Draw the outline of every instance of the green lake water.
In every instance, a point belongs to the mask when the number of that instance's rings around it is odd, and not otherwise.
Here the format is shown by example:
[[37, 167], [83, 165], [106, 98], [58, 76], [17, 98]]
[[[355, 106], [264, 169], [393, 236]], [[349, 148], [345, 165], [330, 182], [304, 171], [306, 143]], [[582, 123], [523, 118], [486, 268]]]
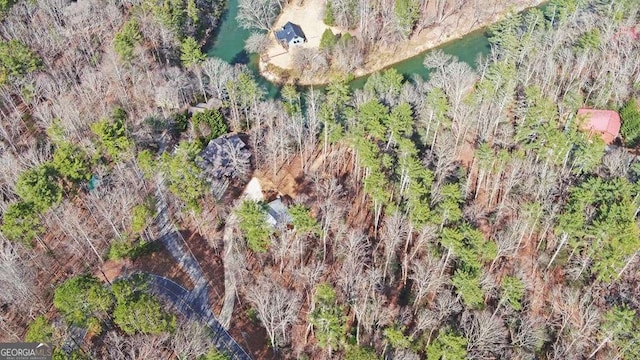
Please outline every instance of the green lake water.
[[206, 47], [206, 52], [209, 57], [217, 57], [231, 64], [246, 64], [256, 77], [257, 82], [266, 90], [268, 98], [275, 98], [279, 93], [280, 86], [269, 81], [264, 78], [259, 74], [258, 63], [258, 56], [255, 54], [251, 55], [246, 53], [244, 46], [245, 41], [250, 35], [251, 32], [239, 26], [236, 17], [238, 13], [238, 0], [227, 0], [227, 8], [222, 17], [220, 26], [214, 35], [215, 39]]
[[250, 33], [249, 31], [239, 26], [236, 17], [238, 13], [238, 0], [226, 0], [227, 7], [224, 13], [219, 27], [215, 35], [215, 40], [209, 45], [206, 52], [211, 57], [216, 57], [232, 64], [242, 63], [246, 63], [249, 59], [243, 48], [245, 40], [249, 37]]
[[[250, 32], [240, 27], [236, 20], [238, 9], [238, 0], [227, 0], [227, 9], [224, 14], [219, 28], [214, 40], [208, 45], [207, 54], [211, 57], [217, 57], [232, 64], [245, 63], [254, 72], [259, 83], [267, 92], [269, 98], [276, 98], [279, 93], [279, 86], [270, 82], [259, 75], [257, 63], [259, 58], [255, 55], [248, 55], [243, 48], [245, 39], [249, 36]], [[490, 48], [485, 28], [466, 35], [462, 38], [453, 40], [436, 48], [454, 56], [467, 63], [474, 68], [476, 67], [476, 60], [479, 55], [488, 55]], [[429, 74], [422, 64], [426, 53], [435, 49], [431, 49], [420, 54], [390, 66], [395, 68], [407, 78], [417, 75], [426, 78]], [[368, 76], [355, 79], [351, 83], [352, 88], [362, 88]]]
[[[406, 78], [411, 78], [416, 75], [420, 76], [424, 79], [428, 78], [429, 71], [424, 67], [423, 62], [425, 55], [429, 52], [439, 49], [445, 53], [455, 56], [461, 61], [468, 63], [472, 68], [476, 69], [476, 60], [480, 55], [485, 56], [490, 52], [490, 46], [487, 35], [486, 29], [481, 29], [465, 35], [463, 38], [452, 40], [437, 47], [397, 63], [389, 66], [388, 68], [394, 68]], [[369, 75], [355, 79], [351, 83], [351, 88], [362, 88], [368, 78]]]

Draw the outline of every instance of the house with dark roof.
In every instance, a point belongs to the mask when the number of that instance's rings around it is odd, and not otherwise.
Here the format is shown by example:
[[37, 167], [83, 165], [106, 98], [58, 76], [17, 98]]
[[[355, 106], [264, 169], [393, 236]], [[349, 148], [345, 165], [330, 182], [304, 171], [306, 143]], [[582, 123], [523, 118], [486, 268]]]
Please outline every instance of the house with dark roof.
[[214, 197], [219, 200], [223, 195], [232, 179], [242, 179], [249, 171], [251, 166], [250, 162], [251, 152], [244, 141], [236, 134], [227, 134], [210, 141], [207, 146], [199, 155], [196, 161], [197, 165], [203, 170], [203, 174], [206, 180], [211, 184]]
[[303, 32], [300, 26], [292, 23], [288, 21], [281, 29], [276, 31], [275, 34], [276, 38], [282, 45], [286, 47], [298, 45], [306, 42], [306, 37]]
[[236, 177], [238, 162], [244, 163], [248, 164], [251, 153], [242, 139], [236, 134], [231, 135], [225, 135], [211, 140], [206, 147], [200, 154], [199, 164], [208, 177], [219, 179], [227, 177], [228, 178]]
[[606, 144], [610, 144], [618, 137], [621, 126], [621, 122], [619, 114], [616, 111], [608, 110], [588, 109], [584, 108], [578, 110], [577, 114], [581, 121], [580, 126], [581, 130], [585, 131], [591, 134], [598, 134]]

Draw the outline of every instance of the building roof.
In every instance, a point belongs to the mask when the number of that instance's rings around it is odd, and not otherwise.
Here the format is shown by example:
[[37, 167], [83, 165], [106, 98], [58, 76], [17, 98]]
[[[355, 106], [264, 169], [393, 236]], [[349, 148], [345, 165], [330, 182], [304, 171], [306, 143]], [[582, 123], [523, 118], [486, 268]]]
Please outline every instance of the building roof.
[[287, 22], [282, 28], [281, 30], [276, 31], [275, 35], [278, 40], [283, 41], [290, 42], [296, 38], [300, 37], [301, 38], [306, 39], [306, 38], [301, 28], [297, 25], [290, 22]]
[[[200, 154], [201, 159], [197, 164], [204, 169], [206, 174], [214, 178], [220, 179], [224, 177], [233, 177], [236, 170], [231, 160], [232, 155], [238, 156], [238, 154], [246, 160], [251, 156], [251, 152], [246, 147], [246, 145], [238, 135], [225, 135], [211, 140], [207, 146]], [[232, 154], [232, 152], [237, 152], [237, 154]]]
[[614, 36], [614, 38], [618, 38], [620, 34], [621, 35], [625, 35], [629, 37], [630, 39], [635, 41], [640, 40], [640, 32], [636, 26], [632, 26], [634, 27], [627, 27], [623, 28], [617, 32]]
[[193, 114], [206, 111], [214, 108], [216, 109], [220, 109], [223, 105], [222, 101], [216, 98], [211, 97], [213, 98], [209, 99], [206, 103], [200, 103], [194, 106], [190, 106], [188, 110], [190, 112], [189, 113]]
[[616, 137], [618, 137], [621, 125], [620, 115], [616, 112], [611, 110], [585, 109], [579, 109], [577, 115], [584, 117], [584, 123], [581, 124], [581, 128], [586, 131], [600, 134], [606, 144], [611, 144]]
[[267, 213], [267, 222], [275, 227], [279, 224], [283, 224], [284, 225], [289, 224], [292, 220], [287, 208], [281, 200], [282, 199], [278, 198], [268, 204]]

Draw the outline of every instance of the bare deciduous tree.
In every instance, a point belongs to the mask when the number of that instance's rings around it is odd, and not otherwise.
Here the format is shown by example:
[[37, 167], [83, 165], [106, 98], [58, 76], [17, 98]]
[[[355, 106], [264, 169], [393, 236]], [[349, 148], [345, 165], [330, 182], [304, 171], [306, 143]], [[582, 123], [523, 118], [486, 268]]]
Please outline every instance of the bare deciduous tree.
[[[411, 271], [409, 278], [413, 280], [413, 287], [414, 285], [416, 299], [415, 300], [416, 304], [421, 304], [424, 298], [430, 294], [434, 293], [442, 287], [445, 283], [445, 278], [440, 275], [441, 262], [430, 254], [426, 254], [423, 258], [414, 260], [411, 266]], [[416, 306], [416, 312], [418, 309]]]
[[229, 162], [228, 167], [235, 169], [232, 176], [237, 179], [244, 181], [248, 178], [251, 173], [251, 167], [250, 156], [248, 156], [247, 152], [240, 143], [236, 143], [229, 141], [223, 143], [223, 150], [226, 154]]
[[530, 355], [534, 354], [535, 352], [548, 338], [544, 324], [544, 320], [541, 318], [530, 318], [528, 317], [521, 320], [513, 337], [512, 338], [512, 343], [516, 348], [517, 350]]
[[300, 307], [300, 303], [298, 297], [293, 291], [287, 290], [270, 277], [264, 276], [259, 278], [256, 285], [248, 289], [247, 298], [254, 305], [260, 319], [261, 323], [265, 328], [270, 339], [272, 348], [275, 352], [282, 345], [287, 344], [288, 327], [297, 320]]
[[604, 167], [606, 170], [609, 176], [616, 177], [626, 177], [633, 160], [633, 156], [626, 151], [625, 149], [616, 147], [607, 152], [602, 159]]
[[329, 68], [329, 64], [327, 56], [324, 52], [308, 48], [297, 48], [290, 50], [292, 53], [292, 62], [293, 68], [302, 73], [308, 72], [312, 76], [324, 74]]
[[27, 265], [35, 260], [31, 258], [28, 263], [25, 257], [20, 245], [14, 244], [7, 241], [0, 235], [0, 286], [3, 290], [0, 294], [0, 302], [4, 304], [12, 304], [17, 308], [27, 312], [33, 308], [40, 305], [40, 294], [35, 284], [35, 271], [34, 267]]
[[156, 104], [167, 112], [163, 115], [168, 116], [168, 112], [177, 110], [193, 100], [194, 93], [197, 86], [196, 81], [188, 76], [188, 74], [177, 68], [169, 68], [165, 73], [166, 85], [157, 87], [155, 96]]
[[204, 355], [213, 347], [210, 331], [206, 326], [194, 321], [182, 321], [171, 338], [171, 346], [173, 350], [178, 356], [179, 358], [194, 359]]
[[362, 66], [365, 60], [365, 49], [361, 41], [357, 39], [353, 39], [347, 43], [340, 42], [334, 49], [334, 54], [333, 63], [337, 68], [346, 73], [348, 73]]
[[422, 358], [419, 355], [412, 351], [408, 349], [397, 349], [394, 351], [393, 358], [395, 360], [418, 360]]
[[270, 43], [270, 40], [267, 34], [259, 33], [252, 33], [245, 41], [244, 49], [249, 53], [262, 53], [266, 50]]
[[501, 318], [492, 316], [490, 312], [486, 311], [463, 314], [463, 326], [468, 342], [469, 356], [473, 359], [483, 359], [489, 356], [503, 357], [503, 352], [507, 345], [507, 338], [508, 332]]
[[240, 0], [238, 4], [238, 14], [236, 18], [241, 27], [248, 29], [253, 29], [266, 31], [270, 31], [273, 24], [279, 12], [282, 8], [283, 2], [282, 0]]
[[337, 245], [336, 256], [342, 260], [343, 265], [339, 274], [338, 284], [341, 286], [342, 291], [348, 302], [352, 302], [356, 301], [359, 293], [358, 285], [360, 285], [361, 280], [365, 275], [365, 268], [367, 257], [367, 250], [369, 246], [367, 239], [364, 235], [352, 230], [345, 236], [340, 233]]
[[[397, 261], [398, 248], [407, 237], [409, 231], [407, 222], [399, 211], [389, 216], [385, 217], [384, 224], [380, 235], [381, 241], [377, 246], [384, 245], [384, 254], [383, 275], [386, 279], [388, 275], [388, 270], [389, 266], [393, 261]], [[392, 281], [392, 278], [387, 280]]]
[[104, 336], [105, 348], [104, 346], [105, 353], [101, 354], [105, 358], [111, 360], [135, 360], [154, 359], [169, 358], [171, 355], [171, 350], [168, 349], [169, 338], [169, 334], [157, 335], [145, 335], [139, 334], [128, 336], [115, 331], [111, 331]]
[[556, 333], [561, 335], [556, 338], [554, 351], [558, 354], [563, 354], [569, 358], [575, 354], [587, 354], [594, 348], [597, 341], [597, 333], [601, 315], [591, 296], [585, 296], [576, 290], [558, 288], [552, 292], [550, 301], [553, 313], [552, 318], [557, 322]]
[[213, 96], [221, 100], [226, 98], [226, 85], [229, 81], [237, 76], [237, 69], [219, 58], [211, 57], [208, 58], [201, 64], [204, 75], [208, 78], [208, 82], [206, 88], [210, 91]]

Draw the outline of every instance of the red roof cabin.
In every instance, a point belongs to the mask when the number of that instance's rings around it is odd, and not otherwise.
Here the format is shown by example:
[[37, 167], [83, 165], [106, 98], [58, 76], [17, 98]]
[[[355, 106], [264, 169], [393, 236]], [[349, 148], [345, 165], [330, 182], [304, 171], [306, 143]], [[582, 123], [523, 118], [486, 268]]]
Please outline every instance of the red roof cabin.
[[583, 131], [587, 131], [591, 134], [598, 134], [606, 144], [610, 144], [618, 137], [621, 125], [620, 115], [616, 112], [611, 110], [583, 109], [579, 109], [577, 115], [584, 120], [583, 121], [580, 126]]
[[633, 27], [629, 27], [621, 29], [616, 35], [615, 37], [620, 34], [624, 34], [628, 36], [632, 40], [636, 41], [640, 39], [640, 33], [637, 27], [635, 26]]

